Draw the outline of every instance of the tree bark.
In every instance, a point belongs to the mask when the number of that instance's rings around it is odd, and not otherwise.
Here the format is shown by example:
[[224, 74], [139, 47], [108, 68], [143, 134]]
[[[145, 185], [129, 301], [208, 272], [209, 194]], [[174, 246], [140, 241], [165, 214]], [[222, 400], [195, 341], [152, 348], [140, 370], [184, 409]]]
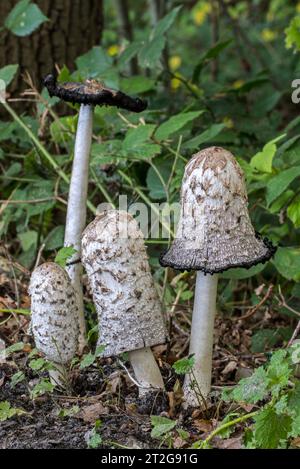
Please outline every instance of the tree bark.
[[[53, 70], [56, 63], [60, 66], [67, 65], [69, 69], [73, 69], [75, 60], [78, 56], [85, 53], [92, 47], [100, 43], [103, 26], [103, 0], [34, 0], [50, 21], [44, 23], [28, 37], [18, 37], [9, 31], [5, 30], [0, 33], [0, 68], [9, 64], [19, 64], [21, 73], [8, 90], [13, 94], [18, 93], [23, 89], [21, 75], [27, 69], [39, 89], [40, 88], [41, 78]], [[0, 2], [0, 17], [2, 22], [19, 0], [6, 0]]]

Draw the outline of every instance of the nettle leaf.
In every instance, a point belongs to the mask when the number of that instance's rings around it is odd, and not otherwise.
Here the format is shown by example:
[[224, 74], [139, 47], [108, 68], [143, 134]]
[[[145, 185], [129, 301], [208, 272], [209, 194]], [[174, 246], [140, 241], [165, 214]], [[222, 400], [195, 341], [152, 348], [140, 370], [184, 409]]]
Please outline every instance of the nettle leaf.
[[267, 371], [267, 375], [269, 383], [270, 388], [273, 396], [278, 396], [280, 390], [287, 386], [292, 370], [289, 365], [288, 361], [286, 360], [287, 352], [286, 350], [279, 350], [273, 353]]
[[292, 167], [280, 173], [271, 179], [267, 184], [267, 188], [266, 201], [269, 206], [276, 198], [280, 196], [295, 179], [300, 176], [300, 166]]
[[76, 64], [79, 70], [84, 76], [89, 77], [95, 77], [101, 74], [110, 68], [113, 62], [112, 58], [104, 51], [102, 47], [98, 46], [94, 46], [91, 50], [76, 59]]
[[61, 267], [65, 268], [67, 261], [78, 251], [72, 246], [66, 246], [68, 247], [63, 247], [63, 248], [59, 250], [55, 258], [55, 262], [61, 266]]
[[277, 250], [273, 260], [273, 264], [274, 264], [276, 268], [282, 276], [289, 280], [300, 281], [300, 248], [290, 247], [279, 247]]
[[4, 81], [6, 86], [7, 86], [11, 83], [15, 76], [18, 70], [19, 66], [18, 64], [13, 65], [13, 64], [2, 67], [0, 70], [0, 80], [2, 80]]
[[290, 327], [285, 328], [281, 327], [274, 329], [263, 329], [258, 331], [252, 336], [251, 343], [251, 351], [255, 353], [260, 352], [264, 352], [266, 348], [270, 348], [275, 346], [278, 342], [289, 338], [292, 332]]
[[183, 113], [178, 114], [172, 117], [165, 122], [161, 124], [158, 128], [155, 133], [155, 137], [159, 140], [165, 140], [174, 133], [181, 129], [184, 125], [200, 116], [204, 111], [200, 110], [201, 111], [194, 111]]
[[147, 125], [140, 125], [136, 128], [132, 128], [127, 131], [126, 136], [123, 142], [122, 147], [124, 150], [133, 150], [149, 139], [155, 128], [155, 125], [149, 124], [145, 124]]
[[49, 20], [42, 12], [38, 6], [34, 3], [30, 3], [30, 0], [20, 0], [17, 4], [11, 11], [7, 17], [4, 23], [5, 27], [13, 33], [18, 36], [25, 36], [30, 34], [34, 31], [43, 23]]
[[297, 196], [288, 207], [287, 210], [287, 214], [290, 219], [293, 223], [295, 227], [296, 228], [300, 228], [300, 196]]
[[263, 367], [258, 367], [250, 377], [242, 379], [238, 384], [232, 391], [226, 392], [225, 399], [228, 400], [228, 397], [238, 402], [244, 402], [254, 404], [263, 399], [267, 396], [268, 392], [268, 379], [267, 374]]
[[158, 438], [164, 435], [175, 428], [177, 421], [174, 421], [165, 417], [155, 416], [151, 416], [151, 423], [153, 427], [153, 428], [151, 432], [151, 437], [154, 438]]
[[189, 356], [191, 357], [186, 357], [176, 361], [172, 366], [172, 367], [178, 375], [182, 374], [186, 374], [191, 372], [193, 368], [195, 363], [195, 359], [194, 356]]
[[251, 167], [261, 172], [268, 173], [272, 173], [272, 164], [277, 148], [276, 142], [282, 139], [286, 135], [284, 134], [269, 142], [264, 146], [262, 151], [253, 156], [250, 162]]
[[289, 416], [281, 414], [278, 415], [273, 407], [269, 406], [259, 412], [254, 418], [255, 422], [254, 427], [254, 437], [258, 448], [265, 449], [273, 449], [285, 447], [288, 436], [292, 428], [292, 418]]

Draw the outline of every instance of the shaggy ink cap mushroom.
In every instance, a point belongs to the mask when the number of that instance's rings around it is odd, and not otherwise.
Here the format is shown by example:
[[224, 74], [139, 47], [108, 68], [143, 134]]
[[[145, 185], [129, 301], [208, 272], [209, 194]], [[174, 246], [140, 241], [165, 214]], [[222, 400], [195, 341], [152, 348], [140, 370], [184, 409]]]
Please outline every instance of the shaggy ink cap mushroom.
[[153, 346], [164, 343], [167, 335], [160, 302], [154, 284], [151, 274], [146, 250], [142, 233], [133, 217], [125, 211], [109, 210], [96, 217], [84, 230], [82, 240], [82, 262], [88, 275], [99, 320], [99, 334], [98, 345], [105, 345], [102, 356], [107, 357], [118, 355], [122, 353]]
[[35, 342], [37, 349], [44, 354], [47, 359], [57, 364], [65, 364], [72, 360], [76, 353], [78, 336], [78, 315], [75, 291], [65, 270], [58, 265], [52, 262], [48, 262], [41, 265], [34, 270], [31, 276], [29, 288], [29, 293], [31, 297], [31, 324]]
[[144, 111], [147, 107], [147, 102], [139, 98], [133, 98], [120, 91], [114, 90], [104, 86], [102, 83], [94, 79], [86, 79], [83, 83], [71, 82], [58, 83], [55, 74], [49, 74], [43, 79], [43, 83], [48, 90], [48, 92], [51, 97], [55, 96], [67, 102], [89, 105], [102, 105], [113, 106], [137, 113]]
[[247, 207], [248, 201], [244, 176], [242, 170], [233, 156], [229, 151], [219, 147], [210, 147], [195, 154], [186, 166], [181, 191], [181, 211], [175, 239], [169, 250], [160, 257], [161, 266], [170, 266], [179, 270], [200, 270], [206, 273], [212, 274], [236, 267], [243, 267], [248, 268], [259, 263], [263, 263], [270, 259], [276, 250], [270, 241], [256, 233], [251, 223]]

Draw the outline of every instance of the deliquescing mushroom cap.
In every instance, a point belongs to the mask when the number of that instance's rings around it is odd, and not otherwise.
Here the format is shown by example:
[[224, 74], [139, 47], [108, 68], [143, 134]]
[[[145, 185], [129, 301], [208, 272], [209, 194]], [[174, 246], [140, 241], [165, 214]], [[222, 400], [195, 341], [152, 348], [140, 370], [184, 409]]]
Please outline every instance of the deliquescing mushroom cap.
[[234, 267], [244, 267], [248, 268], [259, 263], [263, 263], [270, 259], [276, 249], [268, 239], [262, 239], [252, 226], [248, 211], [248, 201], [244, 176], [241, 168], [231, 153], [220, 147], [210, 147], [195, 154], [186, 166], [181, 191], [181, 210], [175, 239], [169, 250], [160, 257], [161, 266], [170, 266], [179, 270], [199, 270], [211, 274], [224, 271]]
[[43, 80], [43, 83], [48, 90], [50, 97], [55, 96], [67, 102], [89, 105], [103, 105], [114, 106], [138, 113], [144, 111], [147, 107], [147, 102], [138, 98], [131, 97], [120, 91], [114, 90], [104, 86], [102, 83], [94, 79], [88, 79], [81, 83], [75, 82], [70, 82], [58, 83], [56, 76], [52, 74], [48, 74]]
[[165, 342], [167, 335], [160, 302], [154, 284], [151, 274], [146, 250], [142, 233], [133, 217], [125, 211], [110, 210], [99, 215], [88, 225], [83, 234], [82, 241], [82, 262], [86, 270], [98, 316], [99, 324], [99, 336], [98, 345], [106, 346], [102, 356], [107, 357], [117, 355], [121, 353], [161, 344]]
[[31, 276], [29, 288], [29, 292], [31, 299], [32, 329], [36, 346], [38, 350], [45, 354], [47, 359], [56, 363], [61, 364], [67, 363], [73, 358], [76, 353], [78, 340], [78, 314], [75, 291], [71, 283], [68, 275], [62, 267], [52, 262], [48, 262], [41, 265], [34, 270]]

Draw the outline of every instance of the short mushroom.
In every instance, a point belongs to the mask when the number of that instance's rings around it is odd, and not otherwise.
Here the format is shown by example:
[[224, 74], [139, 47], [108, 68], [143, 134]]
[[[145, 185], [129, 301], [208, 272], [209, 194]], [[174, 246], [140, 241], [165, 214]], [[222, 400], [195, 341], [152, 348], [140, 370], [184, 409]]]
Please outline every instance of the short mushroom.
[[88, 79], [82, 83], [70, 82], [62, 83], [58, 83], [55, 75], [49, 74], [44, 78], [43, 83], [47, 87], [50, 97], [55, 96], [67, 102], [77, 103], [81, 104], [76, 135], [73, 165], [69, 193], [64, 245], [73, 246], [76, 252], [69, 262], [66, 268], [76, 292], [78, 305], [80, 334], [79, 335], [79, 349], [81, 352], [86, 344], [86, 330], [84, 316], [81, 279], [82, 269], [80, 261], [81, 237], [86, 221], [87, 190], [88, 186], [89, 158], [92, 136], [93, 114], [93, 107], [96, 105], [105, 105], [114, 106], [135, 112], [140, 112], [146, 109], [148, 103], [138, 98], [132, 98], [119, 91], [111, 90], [96, 80]]
[[76, 353], [78, 338], [78, 314], [76, 296], [75, 291], [65, 270], [57, 264], [49, 262], [41, 265], [34, 270], [31, 276], [29, 288], [29, 293], [31, 297], [31, 327], [37, 349], [44, 354], [46, 358], [54, 364], [54, 369], [49, 371], [50, 378], [52, 383], [64, 386], [66, 381], [65, 370], [65, 365], [72, 360]]
[[220, 147], [211, 147], [196, 153], [186, 165], [181, 192], [181, 211], [175, 239], [169, 250], [160, 257], [161, 266], [170, 266], [179, 270], [193, 270], [197, 271], [189, 353], [194, 355], [195, 362], [193, 374], [186, 377], [184, 387], [186, 403], [192, 406], [197, 406], [201, 397], [206, 398], [210, 392], [211, 384], [213, 337], [218, 277], [218, 273], [234, 267], [249, 267], [269, 260], [276, 250], [270, 241], [255, 232], [250, 219], [247, 206], [248, 202], [243, 172], [231, 153]]
[[127, 351], [139, 388], [139, 395], [144, 396], [150, 391], [164, 388], [161, 374], [150, 347], [164, 343], [167, 335], [160, 302], [152, 278], [142, 232], [131, 215], [124, 211], [110, 210], [99, 215], [88, 225], [83, 234], [82, 245], [82, 261], [88, 276], [99, 321], [99, 336], [98, 345], [105, 346], [102, 356], [106, 357], [115, 356]]

